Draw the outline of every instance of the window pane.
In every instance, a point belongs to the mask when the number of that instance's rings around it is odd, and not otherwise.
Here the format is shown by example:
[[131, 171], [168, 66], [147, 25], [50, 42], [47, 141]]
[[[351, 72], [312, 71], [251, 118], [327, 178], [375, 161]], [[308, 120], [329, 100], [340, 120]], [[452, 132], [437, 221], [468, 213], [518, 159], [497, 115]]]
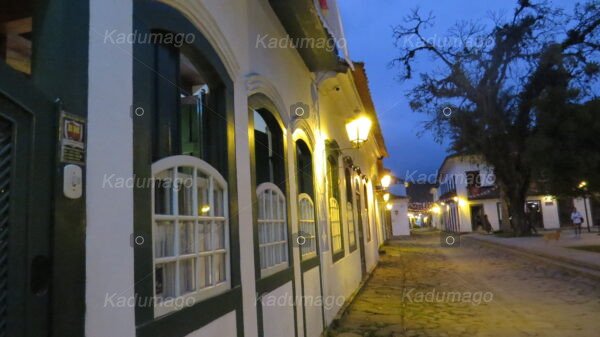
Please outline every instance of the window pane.
[[213, 233], [214, 245], [213, 250], [222, 249], [225, 247], [225, 235], [224, 228], [225, 230], [224, 222], [222, 221], [214, 221], [213, 229]]
[[226, 280], [226, 258], [225, 260], [226, 255], [224, 254], [217, 254], [213, 256], [215, 265], [214, 267], [215, 277], [215, 284], [221, 283], [222, 282]]
[[216, 185], [213, 191], [214, 216], [224, 217], [225, 215], [224, 207], [223, 203], [224, 199], [224, 193], [223, 189]]
[[155, 244], [155, 255], [157, 258], [171, 256], [175, 255], [174, 248], [174, 223], [171, 221], [156, 221]]
[[211, 278], [211, 263], [212, 257], [210, 256], [204, 256], [199, 258], [199, 269], [200, 273], [199, 282], [199, 288], [204, 288], [209, 286], [212, 285]]
[[198, 236], [199, 248], [199, 252], [205, 252], [211, 250], [211, 240], [210, 236], [211, 230], [211, 223], [209, 222], [199, 222], [198, 225]]
[[156, 265], [155, 274], [155, 288], [156, 296], [161, 299], [167, 299], [172, 298], [176, 296], [175, 291], [175, 262], [171, 263]]
[[179, 215], [193, 215], [193, 191], [194, 193], [193, 184], [193, 169], [188, 167], [180, 167], [178, 170], [177, 180], [178, 200], [178, 209]]
[[179, 246], [180, 254], [190, 254], [195, 253], [194, 225], [194, 221], [185, 221], [180, 224], [180, 228], [179, 232], [180, 240]]
[[210, 215], [209, 186], [209, 177], [204, 174], [200, 171], [197, 171], [197, 186], [198, 208], [198, 215], [203, 216], [208, 216]]
[[191, 292], [196, 290], [195, 282], [195, 278], [196, 272], [195, 273], [196, 263], [196, 258], [191, 258], [189, 259], [181, 260], [179, 265], [180, 277], [179, 275], [180, 281], [180, 291], [181, 295]]
[[155, 186], [154, 190], [155, 208], [155, 214], [170, 215], [174, 214], [173, 200], [174, 202], [173, 189], [173, 170], [169, 169], [160, 173], [155, 176], [155, 180], [154, 182]]

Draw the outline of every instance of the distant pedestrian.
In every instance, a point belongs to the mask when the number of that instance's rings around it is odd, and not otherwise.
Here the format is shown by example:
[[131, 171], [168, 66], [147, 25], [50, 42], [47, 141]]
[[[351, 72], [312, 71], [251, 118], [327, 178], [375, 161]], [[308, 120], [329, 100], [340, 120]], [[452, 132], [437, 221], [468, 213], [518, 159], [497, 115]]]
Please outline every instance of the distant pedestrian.
[[575, 236], [576, 238], [580, 238], [581, 234], [583, 219], [582, 215], [579, 212], [575, 207], [572, 208], [571, 219], [572, 223], [574, 227], [575, 232]]
[[492, 227], [487, 215], [488, 214], [484, 214], [483, 225], [485, 230], [488, 234], [492, 232]]

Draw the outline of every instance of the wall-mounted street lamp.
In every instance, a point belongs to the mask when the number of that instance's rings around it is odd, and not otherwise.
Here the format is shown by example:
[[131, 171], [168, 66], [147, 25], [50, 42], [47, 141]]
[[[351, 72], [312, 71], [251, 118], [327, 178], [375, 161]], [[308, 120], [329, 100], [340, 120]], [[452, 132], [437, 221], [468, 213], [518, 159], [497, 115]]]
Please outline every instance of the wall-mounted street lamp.
[[389, 193], [385, 193], [384, 195], [383, 193], [383, 200], [386, 202], [388, 202], [390, 198], [390, 194]]
[[387, 203], [386, 205], [386, 209], [389, 211], [391, 211], [393, 207], [394, 206], [390, 203]]
[[392, 179], [390, 175], [386, 174], [381, 179], [381, 186], [385, 189], [386, 189], [391, 185], [391, 181]]
[[372, 124], [372, 121], [368, 117], [364, 116], [355, 119], [346, 124], [346, 130], [350, 141], [355, 148], [359, 148], [363, 143], [367, 141]]

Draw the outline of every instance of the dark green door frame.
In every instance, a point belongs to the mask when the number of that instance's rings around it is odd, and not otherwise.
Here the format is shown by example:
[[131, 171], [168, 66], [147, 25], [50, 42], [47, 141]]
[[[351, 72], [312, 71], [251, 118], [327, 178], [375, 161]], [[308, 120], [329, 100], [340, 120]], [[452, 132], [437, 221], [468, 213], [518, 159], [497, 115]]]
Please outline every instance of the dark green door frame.
[[[205, 326], [215, 320], [230, 312], [235, 311], [238, 337], [244, 336], [240, 266], [237, 185], [234, 127], [233, 83], [216, 51], [193, 24], [181, 13], [174, 8], [163, 3], [152, 1], [134, 0], [134, 20], [133, 29], [140, 34], [147, 34], [157, 31], [192, 34], [196, 37], [191, 44], [185, 46], [192, 55], [196, 56], [206, 63], [222, 83], [223, 100], [217, 103], [218, 114], [226, 119], [226, 133], [227, 145], [226, 156], [221, 157], [226, 174], [222, 174], [228, 182], [230, 242], [230, 261], [231, 290], [164, 316], [154, 319], [153, 306], [137, 306], [135, 312], [137, 337], [182, 337]], [[141, 179], [151, 179], [151, 167], [153, 160], [152, 142], [154, 130], [153, 119], [156, 115], [156, 57], [154, 45], [148, 44], [135, 44], [133, 50], [133, 84], [134, 104], [143, 108], [147, 112], [133, 123], [134, 175]], [[134, 234], [143, 236], [149, 244], [136, 246], [134, 252], [134, 264], [135, 294], [143, 298], [153, 297], [153, 273], [151, 188], [135, 188], [134, 193]]]
[[[283, 159], [284, 181], [276, 185], [283, 185], [283, 191], [286, 197], [286, 204], [288, 243], [288, 252], [289, 268], [278, 272], [265, 278], [261, 278], [259, 239], [258, 236], [258, 213], [256, 207], [253, 207], [252, 215], [254, 247], [254, 260], [255, 268], [257, 300], [256, 298], [258, 331], [259, 337], [264, 335], [262, 303], [260, 297], [269, 292], [289, 282], [292, 282], [292, 291], [294, 299], [293, 315], [294, 317], [294, 332], [296, 337], [298, 337], [296, 298], [297, 291], [294, 274], [293, 254], [292, 239], [292, 228], [290, 214], [289, 173], [287, 163], [288, 140], [284, 132], [283, 141]], [[264, 110], [268, 114], [274, 119], [282, 131], [287, 129], [281, 118], [278, 114], [278, 110], [273, 102], [265, 94], [254, 94], [248, 98], [248, 116], [249, 122], [248, 129], [249, 137], [251, 184], [253, 191], [251, 191], [252, 205], [258, 205], [257, 196], [255, 192], [257, 185], [256, 159], [256, 154], [254, 134], [254, 111]]]
[[[0, 61], [0, 96], [5, 107], [11, 106], [14, 124], [16, 128], [16, 158], [17, 180], [26, 179], [27, 183], [16, 185], [14, 191], [27, 197], [17, 221], [27, 225], [27, 249], [18, 267], [27, 271], [23, 296], [27, 308], [21, 317], [20, 333], [27, 337], [79, 337], [84, 335], [85, 299], [85, 186], [83, 197], [73, 200], [65, 198], [62, 194], [62, 173], [64, 164], [59, 163], [57, 153], [59, 99], [62, 103], [62, 107], [70, 113], [84, 118], [87, 116], [89, 27], [89, 1], [73, 0], [33, 0], [32, 75], [23, 75]], [[35, 295], [31, 290], [31, 276], [35, 277], [38, 288]], [[34, 260], [38, 263], [38, 267], [31, 267]]]

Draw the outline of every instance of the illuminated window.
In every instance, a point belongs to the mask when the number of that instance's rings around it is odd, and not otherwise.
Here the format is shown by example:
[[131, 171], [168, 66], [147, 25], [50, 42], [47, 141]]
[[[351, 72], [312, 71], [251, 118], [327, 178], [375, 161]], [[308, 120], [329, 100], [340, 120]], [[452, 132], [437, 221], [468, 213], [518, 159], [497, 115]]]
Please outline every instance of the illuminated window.
[[312, 198], [313, 192], [312, 157], [308, 147], [304, 141], [298, 140], [296, 143], [296, 161], [298, 188], [298, 211], [299, 233], [303, 238], [295, 238], [304, 242], [299, 244], [302, 259], [306, 259], [317, 256], [316, 227], [314, 202]]
[[348, 237], [349, 247], [351, 251], [356, 249], [356, 236], [354, 216], [353, 203], [352, 175], [349, 167], [344, 169], [345, 176], [346, 198], [346, 221], [348, 233]]
[[286, 213], [286, 202], [285, 197], [279, 188], [275, 185], [271, 183], [263, 183], [257, 188], [258, 202], [258, 222], [259, 242], [260, 256], [261, 276], [264, 277], [283, 269], [287, 268], [288, 264], [287, 218]]
[[154, 292], [157, 302], [157, 315], [162, 315], [176, 309], [173, 299], [186, 298], [193, 300], [200, 300], [223, 292], [230, 288], [229, 267], [229, 243], [227, 184], [224, 178], [209, 164], [195, 157], [180, 155], [165, 158], [152, 165], [153, 180], [153, 232], [154, 254]]
[[298, 197], [299, 228], [305, 241], [304, 243], [300, 245], [301, 254], [303, 259], [316, 255], [316, 227], [314, 207], [312, 200], [308, 194], [302, 193]]
[[154, 51], [156, 60], [153, 85], [156, 105], [153, 110], [152, 145], [153, 164], [152, 169], [152, 229], [154, 274], [155, 316], [160, 316], [182, 308], [178, 303], [184, 302], [189, 305], [225, 292], [231, 288], [230, 272], [228, 184], [224, 177], [228, 171], [227, 122], [222, 111], [222, 102], [225, 96], [222, 83], [218, 78], [212, 75], [213, 70], [205, 65], [202, 57], [187, 49], [163, 44], [154, 44]]
[[329, 218], [331, 230], [332, 249], [334, 254], [344, 252], [342, 232], [342, 223], [340, 219], [340, 214], [339, 199], [340, 195], [339, 190], [339, 185], [338, 162], [337, 158], [333, 156], [329, 156], [328, 160], [327, 169], [329, 204]]
[[372, 240], [371, 227], [370, 223], [369, 202], [368, 192], [366, 183], [364, 183], [363, 188], [363, 197], [365, 207], [364, 208], [365, 219], [366, 229], [366, 234], [367, 240], [368, 242]]
[[283, 133], [276, 119], [268, 110], [254, 111], [254, 135], [255, 163], [257, 203], [256, 207], [257, 213], [261, 277], [266, 277], [289, 267], [287, 204], [285, 192], [285, 169], [283, 145]]
[[333, 252], [335, 253], [339, 252], [343, 252], [343, 245], [342, 232], [341, 228], [342, 224], [339, 217], [340, 211], [338, 203], [335, 198], [329, 198], [329, 212], [330, 222], [332, 234], [331, 233]]

